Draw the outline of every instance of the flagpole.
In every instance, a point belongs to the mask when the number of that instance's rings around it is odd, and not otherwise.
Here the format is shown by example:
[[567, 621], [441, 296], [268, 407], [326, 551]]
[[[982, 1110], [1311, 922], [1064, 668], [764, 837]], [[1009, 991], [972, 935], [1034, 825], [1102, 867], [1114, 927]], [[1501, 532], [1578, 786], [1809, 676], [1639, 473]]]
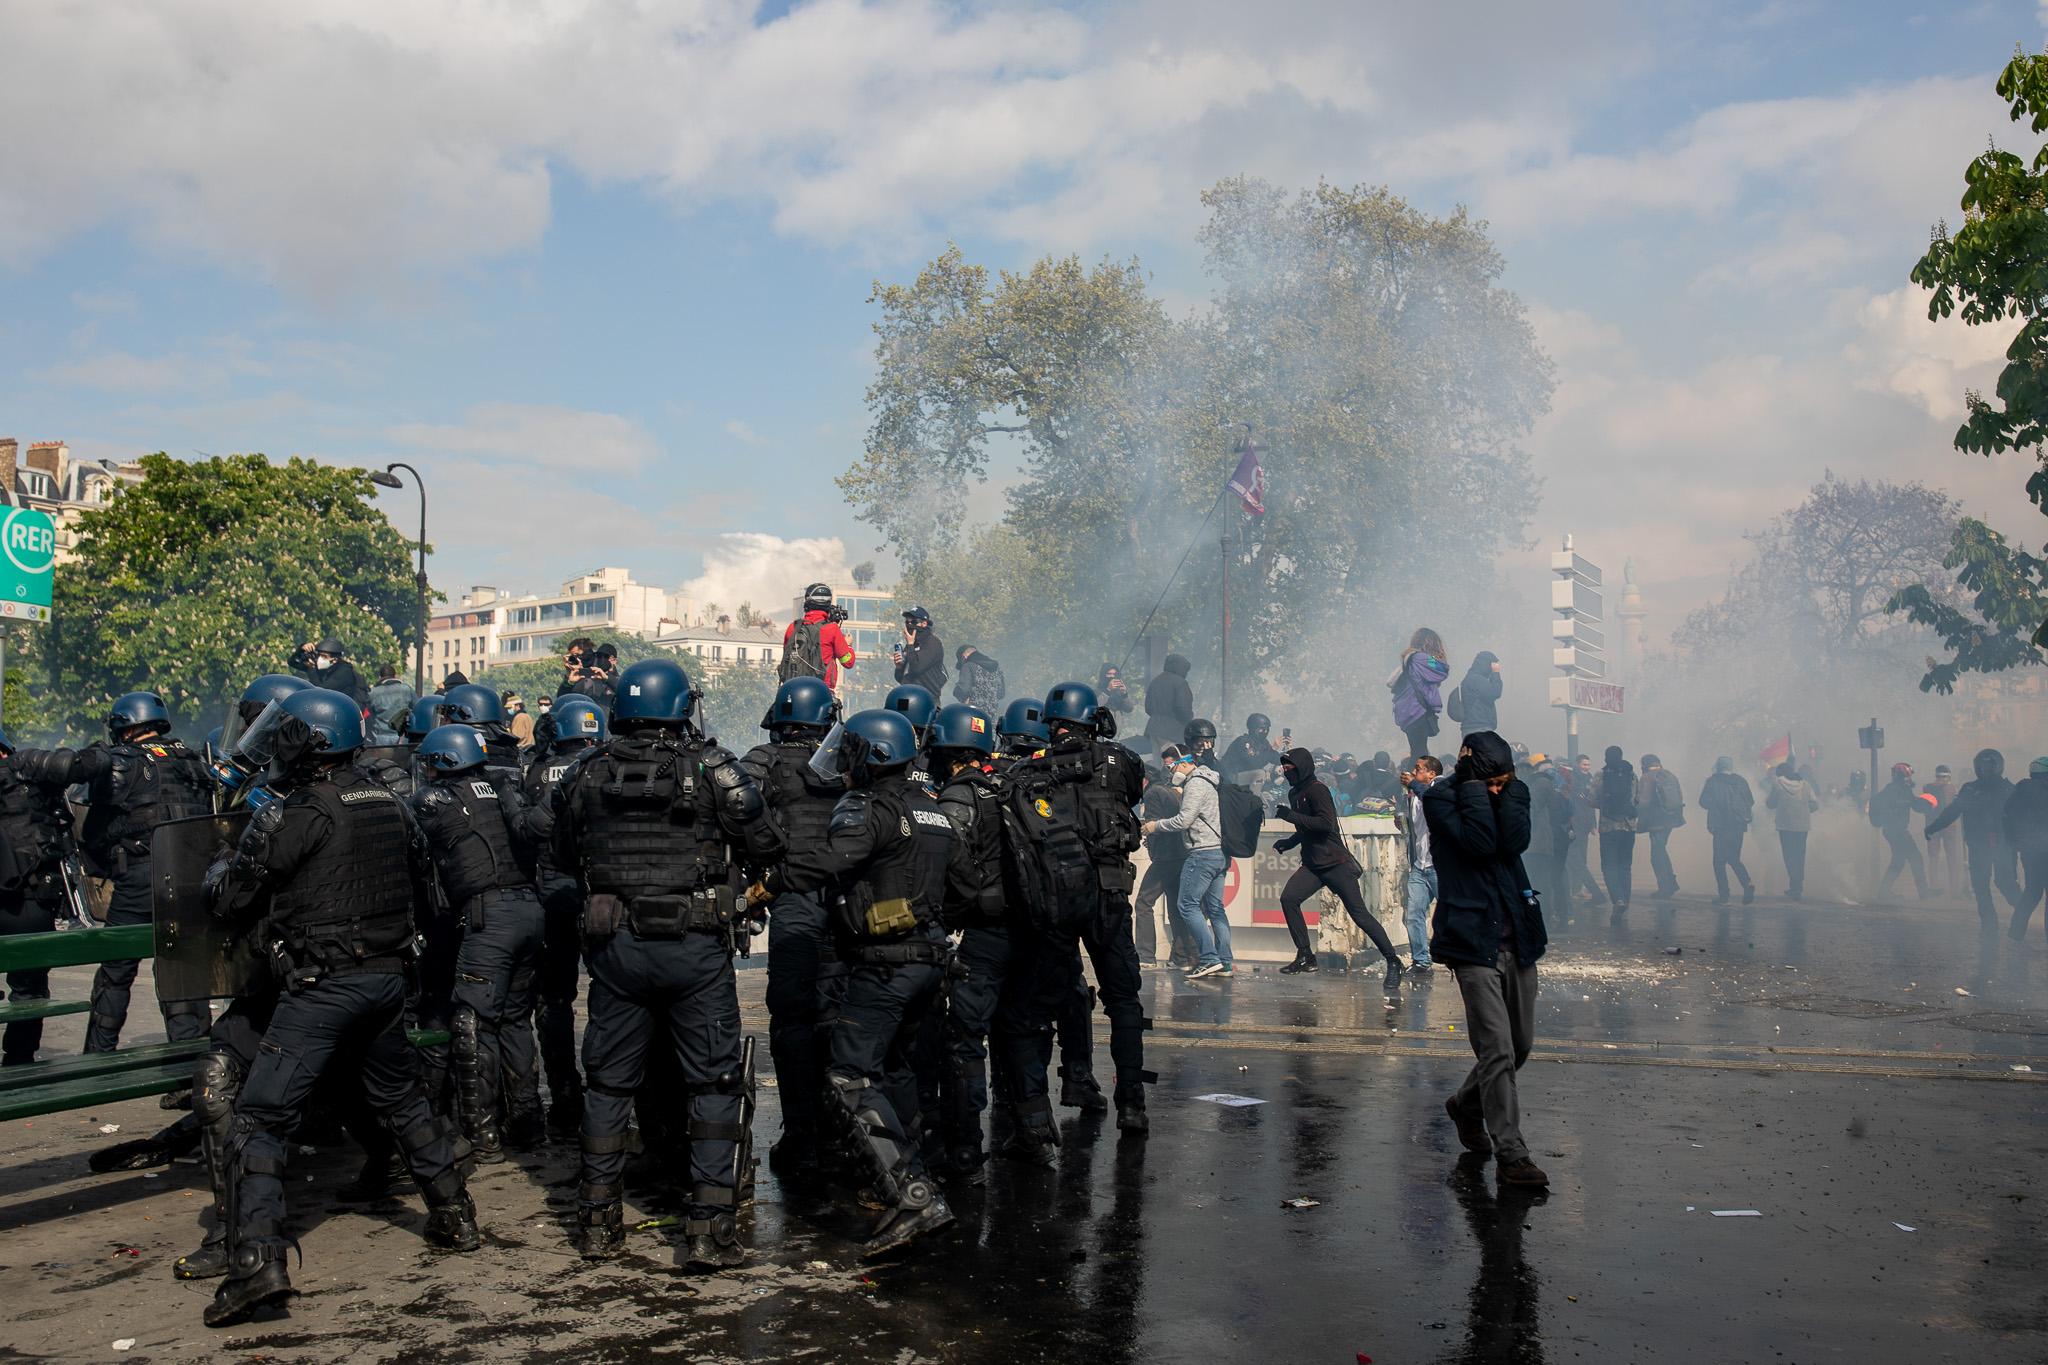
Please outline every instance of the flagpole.
[[1119, 674], [1126, 669], [1138, 643], [1155, 618], [1156, 614], [1194, 549], [1203, 539], [1207, 528], [1224, 499], [1230, 495], [1230, 489], [1226, 484], [1188, 544], [1175, 569], [1163, 586], [1150, 611], [1134, 636], [1119, 667]]
[[1221, 596], [1220, 689], [1219, 714], [1217, 718], [1225, 728], [1229, 728], [1229, 645], [1230, 623], [1229, 571], [1231, 540], [1226, 530], [1220, 541], [1221, 554], [1220, 565]]

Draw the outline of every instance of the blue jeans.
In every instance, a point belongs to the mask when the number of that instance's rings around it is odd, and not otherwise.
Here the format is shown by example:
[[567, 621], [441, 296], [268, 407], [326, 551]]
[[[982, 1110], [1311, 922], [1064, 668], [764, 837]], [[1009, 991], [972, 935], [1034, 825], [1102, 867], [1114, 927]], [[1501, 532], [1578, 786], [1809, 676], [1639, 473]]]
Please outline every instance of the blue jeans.
[[1418, 966], [1432, 965], [1428, 944], [1429, 924], [1429, 910], [1438, 893], [1438, 874], [1436, 868], [1411, 868], [1408, 873], [1406, 910], [1404, 919], [1412, 963]]
[[1229, 861], [1219, 848], [1190, 851], [1182, 872], [1177, 902], [1178, 913], [1198, 956], [1198, 967], [1216, 965], [1233, 966], [1229, 929], [1224, 911], [1222, 889]]

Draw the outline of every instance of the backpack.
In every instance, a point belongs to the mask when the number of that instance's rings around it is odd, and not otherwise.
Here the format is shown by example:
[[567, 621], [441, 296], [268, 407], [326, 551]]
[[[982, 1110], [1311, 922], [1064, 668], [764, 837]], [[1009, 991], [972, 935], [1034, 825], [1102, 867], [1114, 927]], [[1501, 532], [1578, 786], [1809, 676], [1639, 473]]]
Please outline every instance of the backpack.
[[1222, 850], [1228, 858], [1249, 858], [1257, 855], [1259, 837], [1265, 814], [1263, 802], [1250, 787], [1238, 783], [1218, 782], [1219, 820]]
[[796, 677], [814, 677], [822, 680], [825, 676], [825, 665], [822, 642], [822, 623], [799, 620], [795, 625], [785, 644], [777, 670], [778, 681], [787, 681]]
[[1454, 686], [1450, 691], [1446, 700], [1445, 710], [1450, 719], [1460, 722], [1464, 721], [1461, 691], [1461, 687]]
[[1010, 905], [1022, 908], [1029, 922], [1043, 929], [1076, 929], [1094, 917], [1098, 902], [1097, 874], [1074, 810], [1073, 785], [1035, 781], [1007, 784], [1000, 807], [1003, 888]]

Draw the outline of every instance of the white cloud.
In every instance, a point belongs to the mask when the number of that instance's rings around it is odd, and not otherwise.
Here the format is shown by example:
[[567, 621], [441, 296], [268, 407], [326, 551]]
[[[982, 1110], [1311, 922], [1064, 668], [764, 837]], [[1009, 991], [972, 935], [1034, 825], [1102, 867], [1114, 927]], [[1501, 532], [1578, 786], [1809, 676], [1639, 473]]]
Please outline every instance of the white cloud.
[[714, 603], [729, 612], [745, 601], [760, 611], [786, 617], [805, 586], [812, 581], [850, 583], [850, 568], [844, 542], [836, 537], [786, 539], [760, 532], [730, 532], [719, 535], [703, 548], [703, 571], [677, 589], [697, 612]]
[[1932, 418], [1956, 423], [1963, 417], [1965, 390], [1991, 391], [2019, 323], [1970, 326], [1954, 316], [1935, 322], [1927, 316], [1928, 293], [1916, 286], [1909, 286], [1867, 298], [1854, 310], [1855, 338], [1844, 347], [1843, 357], [1858, 385], [1869, 391], [1907, 397]]
[[746, 445], [757, 448], [766, 446], [771, 443], [752, 429], [750, 425], [736, 417], [725, 422], [721, 429], [726, 434]]
[[540, 466], [617, 473], [638, 469], [659, 451], [655, 440], [638, 422], [620, 415], [554, 406], [511, 403], [486, 403], [471, 408], [459, 424], [407, 423], [388, 428], [387, 438], [407, 446]]

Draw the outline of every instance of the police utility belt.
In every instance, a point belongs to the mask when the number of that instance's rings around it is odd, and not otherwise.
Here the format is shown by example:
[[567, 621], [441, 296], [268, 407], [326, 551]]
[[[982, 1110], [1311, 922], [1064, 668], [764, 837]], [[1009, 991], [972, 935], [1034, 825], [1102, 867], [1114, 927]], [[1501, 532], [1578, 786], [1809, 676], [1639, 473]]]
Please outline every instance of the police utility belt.
[[408, 926], [377, 926], [374, 930], [361, 920], [305, 926], [269, 939], [267, 953], [273, 975], [291, 992], [302, 991], [323, 979], [363, 975], [410, 975], [419, 957], [419, 941]]
[[677, 939], [692, 931], [730, 937], [740, 914], [737, 896], [729, 885], [720, 885], [686, 893], [624, 897], [607, 893], [591, 894], [586, 900], [583, 919], [583, 937], [592, 944], [609, 938], [623, 925], [641, 939]]

